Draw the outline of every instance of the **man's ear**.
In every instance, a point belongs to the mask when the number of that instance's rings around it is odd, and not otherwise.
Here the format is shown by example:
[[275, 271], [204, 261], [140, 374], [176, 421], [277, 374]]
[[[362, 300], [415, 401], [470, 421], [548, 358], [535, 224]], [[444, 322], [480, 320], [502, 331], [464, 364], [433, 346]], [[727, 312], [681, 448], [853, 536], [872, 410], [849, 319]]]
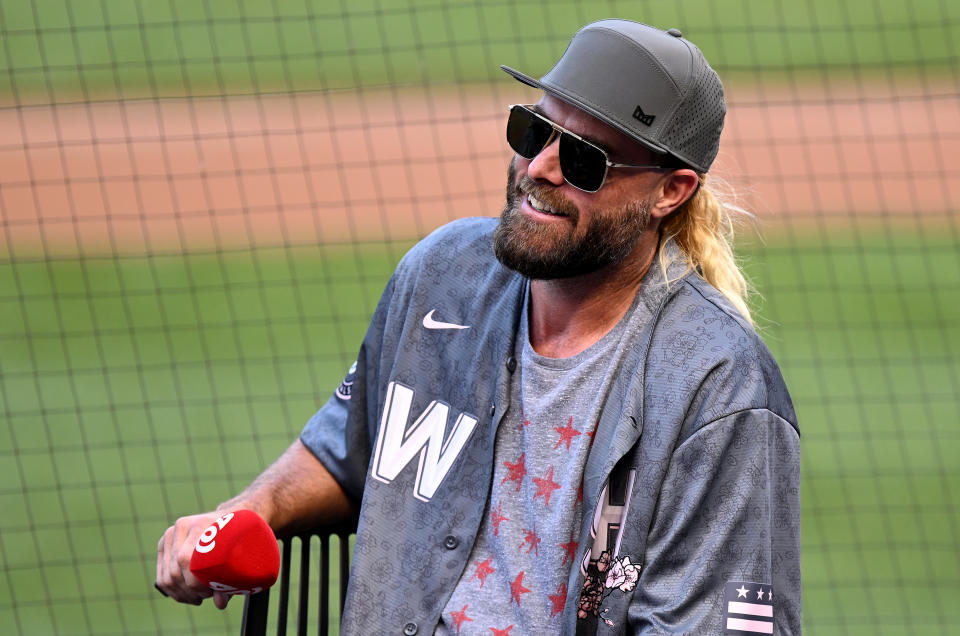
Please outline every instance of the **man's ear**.
[[682, 205], [695, 193], [699, 183], [699, 178], [696, 172], [690, 169], [685, 168], [672, 171], [663, 176], [660, 182], [659, 191], [659, 196], [655, 202], [651, 213], [654, 218], [661, 219], [666, 217]]

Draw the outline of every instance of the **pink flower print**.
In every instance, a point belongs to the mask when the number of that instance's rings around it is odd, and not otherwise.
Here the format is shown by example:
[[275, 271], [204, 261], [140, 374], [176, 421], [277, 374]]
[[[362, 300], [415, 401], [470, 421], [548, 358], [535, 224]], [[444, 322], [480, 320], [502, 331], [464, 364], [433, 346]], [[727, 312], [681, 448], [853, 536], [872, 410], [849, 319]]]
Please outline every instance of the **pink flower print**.
[[605, 584], [605, 588], [618, 588], [623, 592], [629, 592], [633, 590], [637, 582], [639, 574], [635, 565], [631, 563], [628, 555], [621, 559], [615, 560], [607, 573]]

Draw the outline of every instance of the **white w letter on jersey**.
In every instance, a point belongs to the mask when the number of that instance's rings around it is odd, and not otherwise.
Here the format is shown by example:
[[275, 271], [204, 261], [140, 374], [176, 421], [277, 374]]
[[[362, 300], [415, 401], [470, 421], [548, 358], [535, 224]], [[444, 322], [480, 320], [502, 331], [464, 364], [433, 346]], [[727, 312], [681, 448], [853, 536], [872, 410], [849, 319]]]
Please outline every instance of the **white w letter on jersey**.
[[478, 423], [476, 418], [463, 414], [458, 417], [448, 438], [443, 441], [448, 417], [449, 405], [433, 400], [407, 431], [414, 391], [410, 388], [392, 381], [388, 386], [383, 415], [380, 425], [372, 469], [372, 476], [381, 482], [390, 483], [418, 453], [419, 462], [414, 495], [417, 499], [427, 501], [433, 496], [463, 448]]

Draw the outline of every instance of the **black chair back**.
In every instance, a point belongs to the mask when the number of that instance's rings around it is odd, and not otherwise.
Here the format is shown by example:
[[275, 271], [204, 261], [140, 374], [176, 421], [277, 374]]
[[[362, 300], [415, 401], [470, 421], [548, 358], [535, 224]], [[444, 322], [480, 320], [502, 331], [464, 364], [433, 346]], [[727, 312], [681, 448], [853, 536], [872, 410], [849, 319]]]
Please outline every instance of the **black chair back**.
[[[339, 617], [342, 613], [349, 574], [350, 549], [349, 540], [356, 530], [356, 521], [339, 525], [323, 527], [280, 539], [281, 545], [281, 566], [279, 578], [274, 587], [257, 594], [246, 597], [242, 619], [241, 636], [265, 636], [268, 632], [268, 610], [272, 592], [277, 593], [276, 635], [282, 636], [287, 634], [291, 579], [291, 565], [295, 542], [299, 544], [299, 582], [295, 591], [297, 598], [296, 635], [303, 636], [311, 633], [309, 611], [310, 604], [311, 566], [313, 559], [319, 559], [318, 613], [315, 633], [324, 636], [330, 634], [331, 622], [330, 592], [331, 588], [331, 538], [335, 537], [339, 542], [337, 570], [339, 577]], [[312, 537], [319, 537], [319, 555], [311, 556]]]

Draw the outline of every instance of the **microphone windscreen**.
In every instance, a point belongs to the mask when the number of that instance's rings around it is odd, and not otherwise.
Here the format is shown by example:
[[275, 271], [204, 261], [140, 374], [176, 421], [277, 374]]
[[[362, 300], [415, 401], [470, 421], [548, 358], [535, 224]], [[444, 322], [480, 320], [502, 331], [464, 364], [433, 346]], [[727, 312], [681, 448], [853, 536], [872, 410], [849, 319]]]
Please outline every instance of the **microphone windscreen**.
[[256, 593], [273, 585], [278, 578], [280, 566], [280, 555], [277, 541], [273, 532], [265, 521], [255, 512], [248, 510], [237, 510], [220, 517], [203, 532], [197, 542], [190, 563], [190, 570], [195, 577], [212, 589], [230, 594]]

